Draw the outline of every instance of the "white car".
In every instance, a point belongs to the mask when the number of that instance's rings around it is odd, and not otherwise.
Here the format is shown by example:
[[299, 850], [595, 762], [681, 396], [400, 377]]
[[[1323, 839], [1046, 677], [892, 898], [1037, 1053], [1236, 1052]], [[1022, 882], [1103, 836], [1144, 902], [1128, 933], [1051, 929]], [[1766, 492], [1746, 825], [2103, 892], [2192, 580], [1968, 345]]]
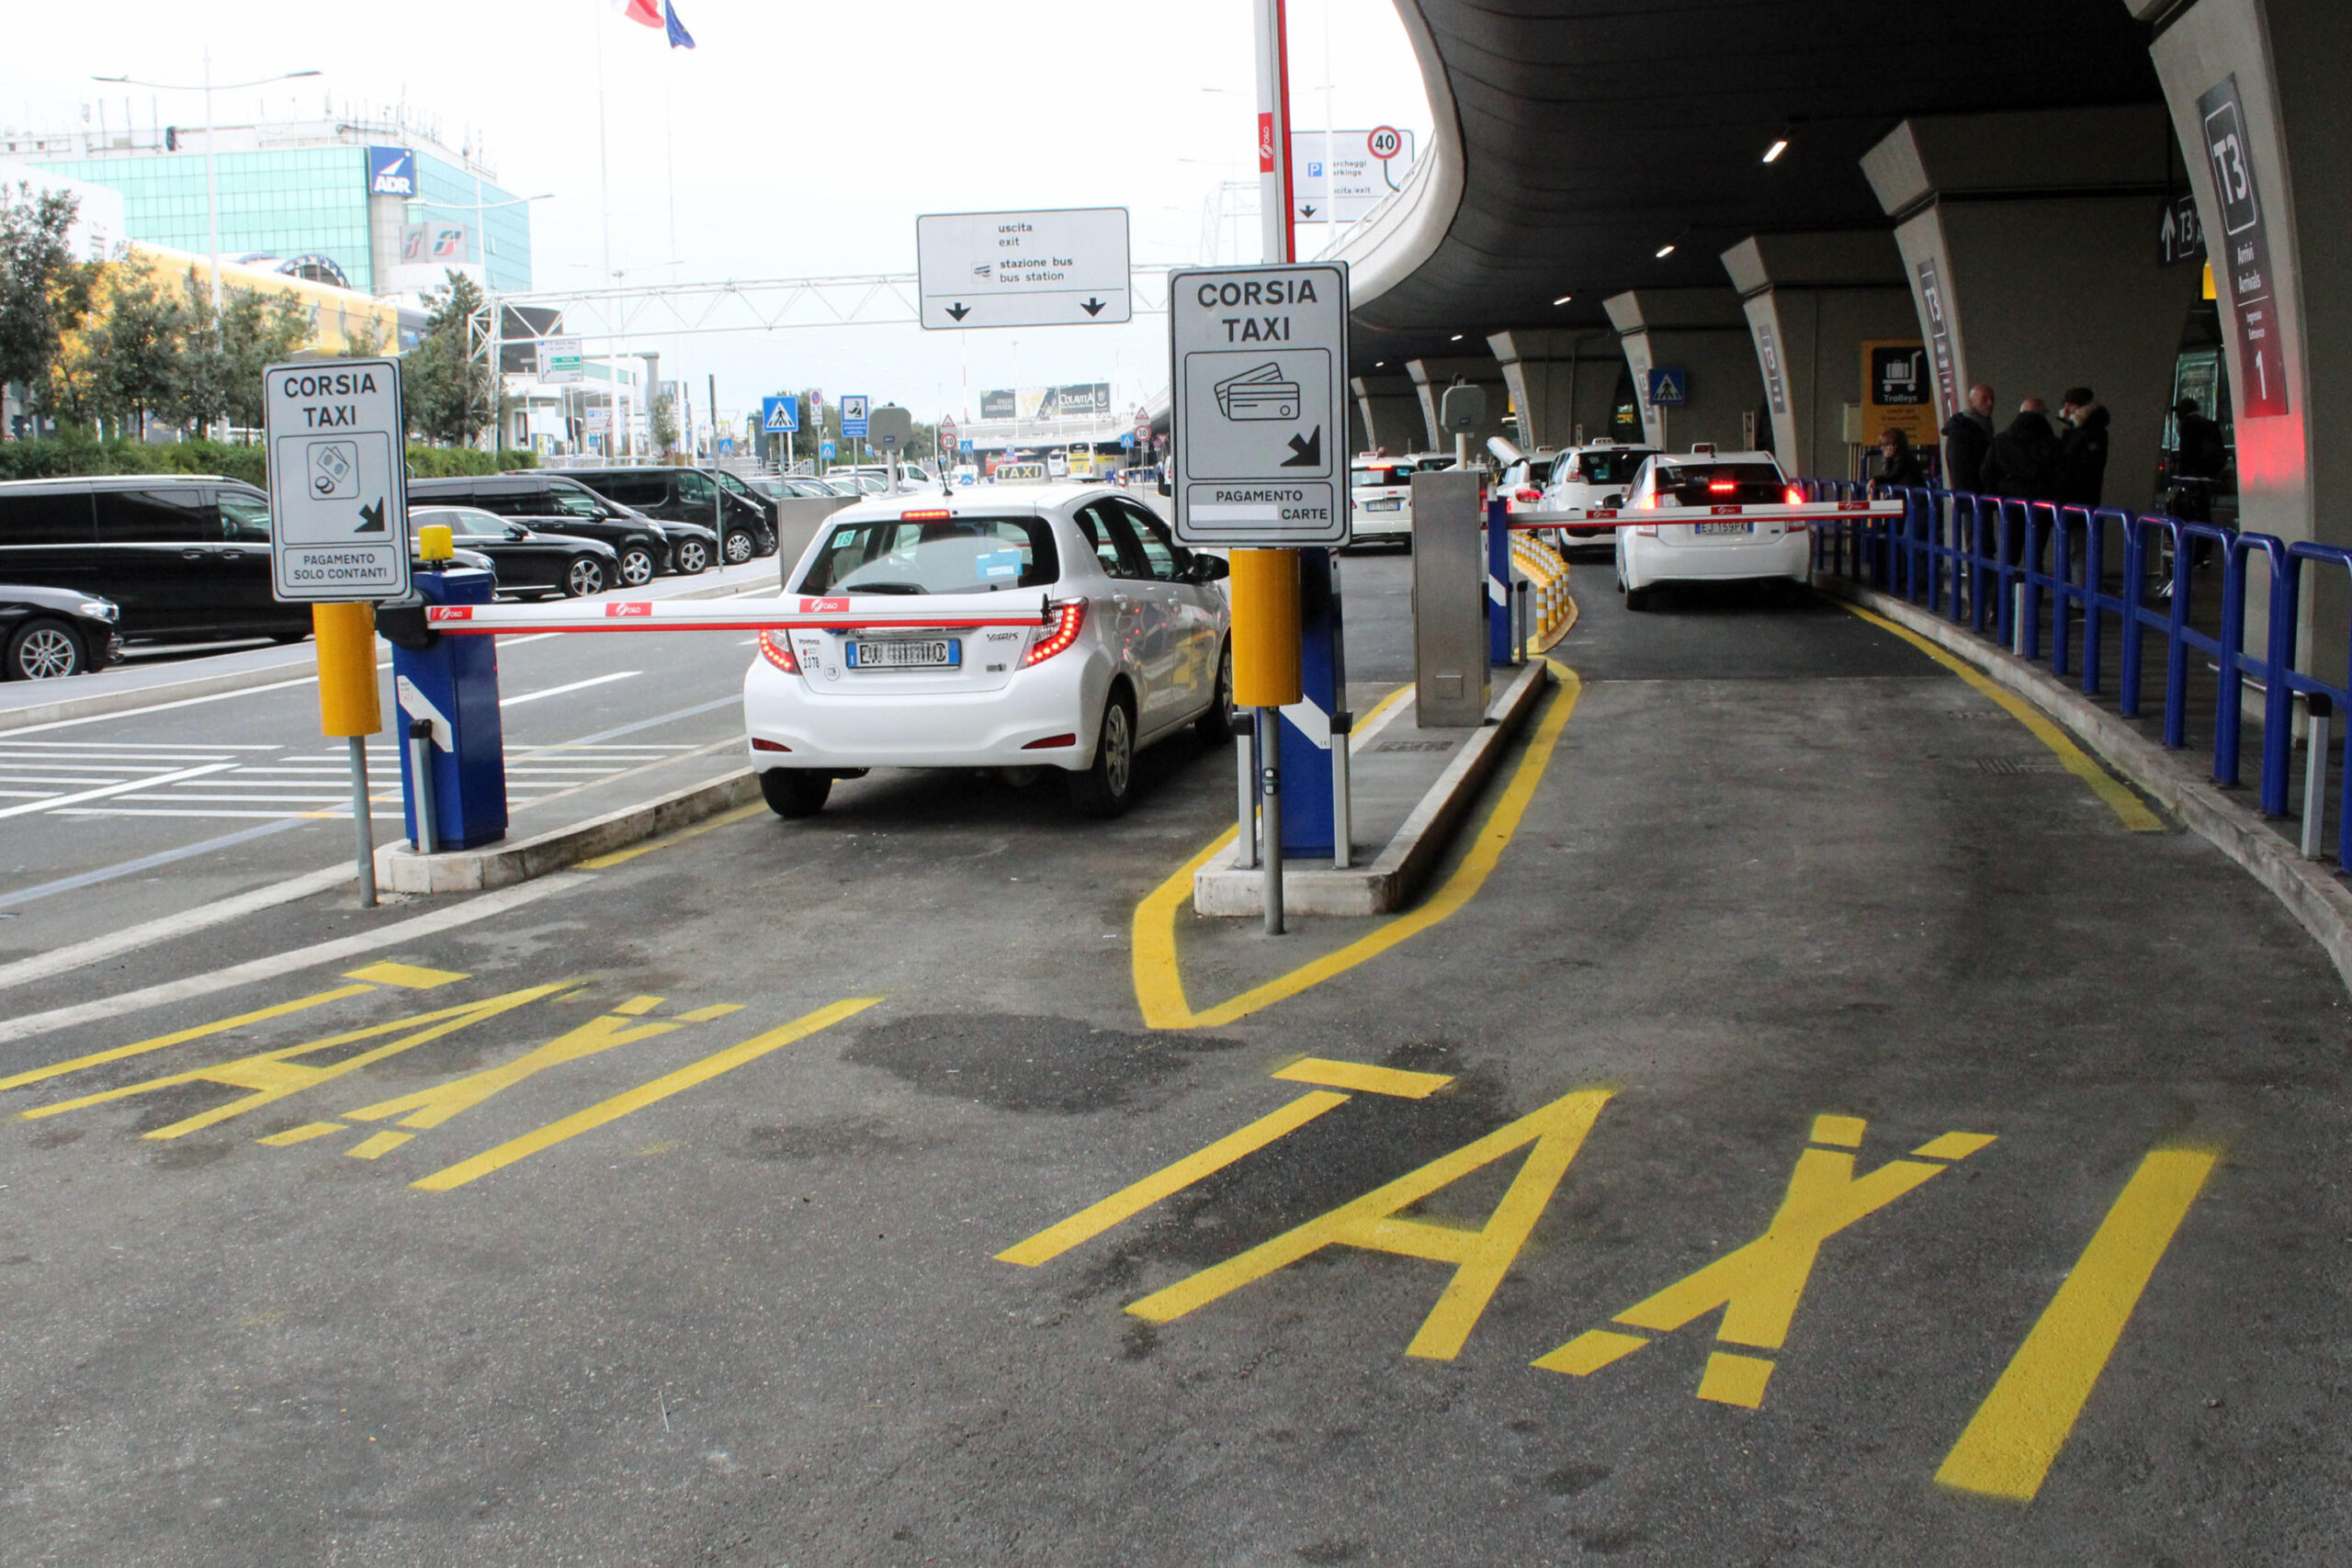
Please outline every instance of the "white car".
[[[1537, 508], [1544, 512], [1622, 508], [1645, 460], [1657, 454], [1654, 448], [1602, 441], [1566, 449], [1555, 459]], [[1617, 523], [1605, 519], [1562, 525], [1562, 531], [1574, 538], [1615, 531]]]
[[1630, 610], [1645, 610], [1654, 584], [1669, 581], [1792, 579], [1802, 581], [1809, 576], [1812, 545], [1809, 524], [1802, 520], [1742, 514], [1747, 507], [1804, 504], [1803, 493], [1789, 483], [1771, 453], [1757, 451], [1720, 453], [1705, 446], [1686, 454], [1657, 454], [1646, 458], [1625, 499], [1626, 514], [1614, 534], [1617, 582]]
[[820, 622], [762, 635], [743, 688], [749, 753], [768, 805], [782, 817], [807, 817], [821, 808], [834, 778], [877, 767], [1064, 769], [1074, 804], [1092, 816], [1116, 817], [1131, 801], [1136, 751], [1191, 725], [1218, 743], [1231, 739], [1231, 685], [1225, 560], [1184, 550], [1151, 510], [1106, 486], [1054, 484], [867, 500], [832, 514], [788, 578], [786, 593]]
[[1351, 536], [1353, 543], [1393, 541], [1410, 547], [1412, 511], [1410, 480], [1418, 467], [1411, 458], [1358, 457], [1351, 462], [1350, 474]]

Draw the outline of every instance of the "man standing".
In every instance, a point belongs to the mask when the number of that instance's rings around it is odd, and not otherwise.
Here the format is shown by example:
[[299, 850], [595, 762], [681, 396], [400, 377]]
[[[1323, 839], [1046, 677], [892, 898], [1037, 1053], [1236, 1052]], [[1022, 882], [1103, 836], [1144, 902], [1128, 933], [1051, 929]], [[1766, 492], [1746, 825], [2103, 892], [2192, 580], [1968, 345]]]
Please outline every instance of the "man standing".
[[1995, 402], [1995, 391], [1989, 384], [1978, 383], [1968, 389], [1965, 406], [1954, 413], [1940, 432], [1944, 439], [1944, 486], [1952, 491], [1973, 493], [1981, 491], [1983, 465], [1993, 442], [1994, 431], [1991, 417]]
[[2065, 392], [2060, 414], [2066, 427], [2059, 447], [2057, 501], [2063, 504], [2094, 507], [2100, 505], [2104, 471], [2108, 461], [2109, 412], [2098, 403], [2091, 388], [2077, 386]]
[[2171, 465], [2172, 494], [2169, 501], [2173, 515], [2184, 521], [2211, 523], [2212, 491], [2226, 465], [2227, 451], [2218, 423], [2202, 415], [2198, 401], [2184, 397], [2176, 406], [2177, 439]]
[[[2060, 439], [2050, 426], [2044, 400], [2037, 397], [2025, 399], [2015, 420], [1993, 442], [1981, 473], [1984, 493], [2023, 502], [2044, 502], [2055, 499]], [[2023, 565], [2027, 526], [2026, 507], [2003, 507], [2007, 561]]]

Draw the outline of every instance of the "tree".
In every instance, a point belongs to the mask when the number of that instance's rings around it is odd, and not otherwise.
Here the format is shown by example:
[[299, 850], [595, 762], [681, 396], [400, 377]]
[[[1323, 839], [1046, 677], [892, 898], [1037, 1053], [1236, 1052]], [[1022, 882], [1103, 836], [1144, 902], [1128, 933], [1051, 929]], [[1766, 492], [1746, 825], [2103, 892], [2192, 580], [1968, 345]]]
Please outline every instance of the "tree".
[[423, 337], [402, 362], [402, 382], [406, 419], [412, 432], [441, 444], [469, 445], [493, 417], [498, 378], [485, 360], [471, 354], [472, 322], [485, 309], [480, 287], [462, 273], [451, 269], [447, 288], [427, 296], [432, 308]]
[[177, 293], [130, 262], [114, 264], [104, 312], [84, 334], [95, 366], [92, 390], [96, 414], [115, 423], [118, 433], [142, 437], [150, 412], [175, 411], [180, 378], [179, 359], [196, 320]]
[[650, 442], [655, 450], [666, 458], [675, 457], [680, 438], [680, 427], [675, 398], [664, 396], [656, 389], [649, 409]]
[[28, 183], [20, 183], [14, 193], [0, 186], [0, 384], [22, 383], [44, 412], [55, 412], [48, 400], [51, 378], [65, 333], [78, 329], [88, 312], [96, 266], [74, 261], [66, 236], [78, 210], [78, 198], [54, 191], [35, 196]]

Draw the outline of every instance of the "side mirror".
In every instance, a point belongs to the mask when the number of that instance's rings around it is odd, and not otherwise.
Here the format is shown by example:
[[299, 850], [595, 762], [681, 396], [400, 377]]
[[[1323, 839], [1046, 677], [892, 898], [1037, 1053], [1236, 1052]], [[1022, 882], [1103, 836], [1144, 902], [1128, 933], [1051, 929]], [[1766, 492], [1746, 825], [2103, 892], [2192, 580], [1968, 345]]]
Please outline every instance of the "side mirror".
[[1195, 555], [1188, 563], [1183, 576], [1188, 582], [1203, 584], [1227, 579], [1230, 572], [1229, 562], [1215, 556]]
[[526, 525], [520, 524], [509, 524], [506, 528], [506, 536], [509, 539], [517, 541], [526, 539], [531, 536], [531, 531]]

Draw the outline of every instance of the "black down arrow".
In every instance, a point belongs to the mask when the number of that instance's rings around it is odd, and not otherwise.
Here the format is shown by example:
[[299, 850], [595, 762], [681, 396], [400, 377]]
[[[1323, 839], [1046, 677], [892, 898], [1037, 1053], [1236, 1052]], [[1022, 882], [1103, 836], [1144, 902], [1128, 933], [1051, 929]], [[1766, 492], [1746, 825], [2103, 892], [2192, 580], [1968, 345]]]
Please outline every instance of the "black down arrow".
[[1322, 467], [1321, 433], [1319, 423], [1305, 439], [1295, 435], [1290, 436], [1288, 444], [1295, 455], [1292, 457], [1284, 460], [1280, 466], [1316, 468]]
[[965, 306], [960, 301], [949, 306], [947, 312], [954, 320], [960, 321], [969, 311], [969, 308]]
[[1081, 308], [1088, 313], [1091, 318], [1096, 316], [1104, 306], [1105, 302], [1097, 298], [1092, 298], [1081, 303]]

